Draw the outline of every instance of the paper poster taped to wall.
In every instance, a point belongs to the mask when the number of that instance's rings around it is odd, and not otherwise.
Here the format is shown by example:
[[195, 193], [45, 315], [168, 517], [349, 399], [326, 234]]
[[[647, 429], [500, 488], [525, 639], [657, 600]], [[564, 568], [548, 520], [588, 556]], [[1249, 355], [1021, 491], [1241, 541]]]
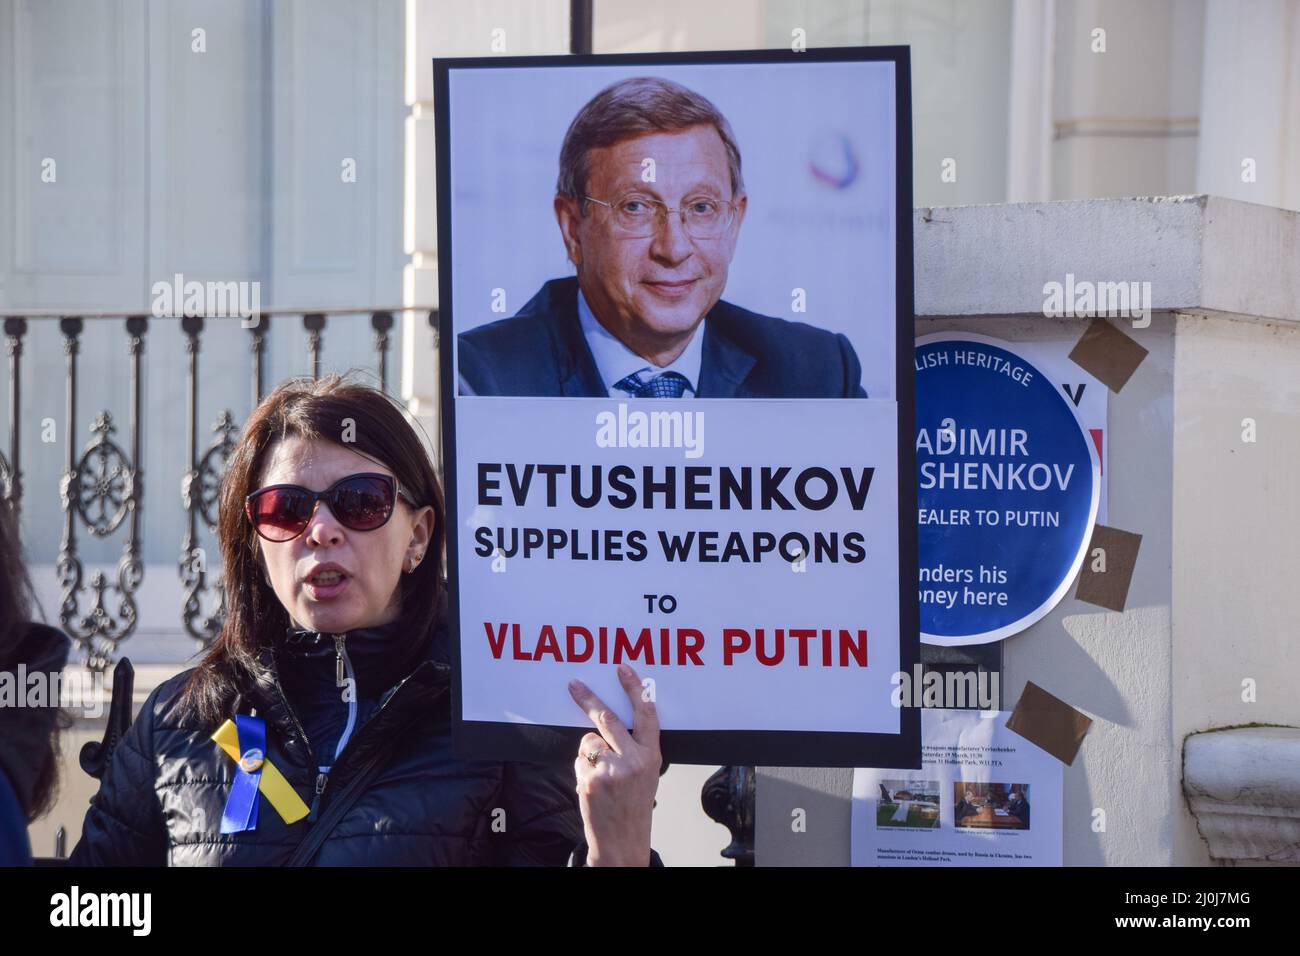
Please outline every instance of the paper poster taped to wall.
[[851, 830], [853, 866], [1062, 866], [1063, 766], [1057, 759], [1005, 727], [1010, 712], [928, 709], [922, 711], [922, 765], [921, 770], [856, 769], [854, 773]]

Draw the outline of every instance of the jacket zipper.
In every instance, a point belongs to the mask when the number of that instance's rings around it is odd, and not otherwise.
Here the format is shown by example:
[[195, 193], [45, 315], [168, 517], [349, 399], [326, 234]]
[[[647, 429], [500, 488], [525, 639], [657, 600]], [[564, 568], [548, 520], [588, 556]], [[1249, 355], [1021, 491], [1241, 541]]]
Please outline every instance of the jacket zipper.
[[[396, 684], [391, 690], [370, 719], [369, 724], [373, 724], [384, 710], [398, 697], [401, 690], [415, 672], [413, 671]], [[306, 820], [310, 823], [314, 823], [318, 815], [321, 798], [327, 782], [328, 773], [318, 775], [315, 794], [309, 815]], [[336, 754], [334, 765], [331, 770], [337, 765], [342, 754], [342, 747]], [[347, 794], [359, 781], [355, 780], [342, 793]], [[416, 670], [420, 669], [418, 664]]]
[[[297, 732], [308, 749], [309, 755], [314, 757], [314, 753], [305, 730], [289, 702], [278, 677], [277, 669], [273, 665], [270, 669], [270, 674], [281, 703], [290, 717]], [[328, 781], [328, 775], [318, 771], [312, 803], [307, 820], [312, 823], [316, 818], [322, 794]], [[397, 697], [401, 689], [422, 665], [417, 664], [416, 668], [391, 689], [371, 719], [376, 719]], [[341, 657], [339, 636], [336, 634], [336, 654]], [[335, 765], [342, 754], [341, 748], [336, 752]], [[336, 682], [338, 679], [338, 662], [336, 657]]]
[[357, 714], [356, 687], [354, 674], [345, 647], [346, 633], [332, 634], [336, 652], [336, 688], [343, 688], [347, 686], [347, 679], [353, 679], [348, 707], [347, 722], [338, 742], [333, 759], [328, 767], [318, 767], [313, 799], [307, 818], [308, 822], [315, 822], [320, 802], [328, 781], [328, 776], [354, 731]]

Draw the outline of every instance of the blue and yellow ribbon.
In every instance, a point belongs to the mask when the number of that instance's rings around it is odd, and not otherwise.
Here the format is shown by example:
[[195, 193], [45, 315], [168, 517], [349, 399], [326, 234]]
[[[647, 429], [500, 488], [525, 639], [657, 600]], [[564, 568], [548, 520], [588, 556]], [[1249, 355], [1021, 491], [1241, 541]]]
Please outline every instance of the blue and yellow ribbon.
[[220, 833], [226, 834], [255, 829], [257, 824], [258, 793], [263, 794], [288, 825], [308, 816], [310, 810], [277, 768], [265, 758], [266, 750], [265, 721], [259, 717], [237, 715], [233, 720], [226, 720], [210, 738], [237, 763], [238, 768], [223, 814]]

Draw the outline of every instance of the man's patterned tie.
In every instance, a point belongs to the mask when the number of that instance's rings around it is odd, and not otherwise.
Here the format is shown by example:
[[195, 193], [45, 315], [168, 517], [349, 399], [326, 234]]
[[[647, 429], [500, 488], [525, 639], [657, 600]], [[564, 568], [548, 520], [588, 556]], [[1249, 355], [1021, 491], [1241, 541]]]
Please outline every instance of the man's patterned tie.
[[642, 380], [644, 369], [625, 377], [615, 384], [615, 388], [628, 392], [634, 398], [681, 398], [689, 383], [686, 377], [675, 371], [663, 372], [647, 381]]

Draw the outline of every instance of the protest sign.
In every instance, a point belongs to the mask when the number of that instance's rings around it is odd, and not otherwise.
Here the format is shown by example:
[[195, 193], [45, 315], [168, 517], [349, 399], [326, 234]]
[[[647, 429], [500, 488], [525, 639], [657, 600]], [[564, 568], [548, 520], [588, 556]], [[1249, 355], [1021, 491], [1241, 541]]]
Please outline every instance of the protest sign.
[[627, 722], [632, 714], [614, 665], [630, 663], [659, 711], [664, 756], [672, 761], [851, 767], [870, 759], [906, 767], [918, 758], [919, 714], [892, 706], [890, 677], [918, 661], [913, 437], [910, 138], [907, 54], [897, 47], [814, 51], [435, 60], [438, 167], [441, 365], [457, 747], [467, 753], [521, 759], [570, 754], [591, 723], [565, 691], [568, 679], [579, 677]]

